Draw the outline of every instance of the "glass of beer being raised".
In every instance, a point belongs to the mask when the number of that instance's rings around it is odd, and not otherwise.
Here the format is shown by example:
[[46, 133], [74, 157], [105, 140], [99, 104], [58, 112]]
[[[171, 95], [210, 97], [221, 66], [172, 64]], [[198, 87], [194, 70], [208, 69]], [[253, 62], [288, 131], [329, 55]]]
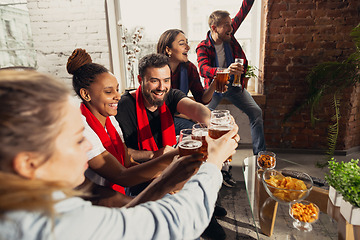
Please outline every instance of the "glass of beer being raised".
[[[211, 115], [209, 129], [209, 136], [214, 139], [217, 139], [228, 132], [232, 129], [233, 129], [235, 123], [234, 122], [229, 110], [215, 110], [211, 112]], [[232, 160], [232, 156], [231, 156], [226, 160], [231, 162]]]
[[[241, 75], [234, 75], [234, 80], [232, 86], [241, 87]], [[235, 63], [238, 63], [242, 65], [244, 64], [244, 59], [239, 58], [235, 58]]]
[[206, 139], [207, 134], [208, 136], [208, 127], [203, 123], [197, 123], [193, 125], [192, 132], [192, 139], [194, 139], [202, 142], [202, 146], [201, 147], [200, 152], [204, 154], [204, 157], [201, 159], [199, 160], [206, 161], [208, 153], [207, 152], [208, 145]]
[[179, 146], [179, 153], [180, 157], [190, 155], [197, 153], [202, 153], [201, 150], [202, 142], [198, 140], [192, 139], [192, 129], [182, 129], [180, 132], [178, 148]]
[[225, 87], [227, 82], [229, 78], [229, 70], [226, 68], [222, 68], [218, 67], [217, 69], [215, 82], [216, 86], [215, 92], [221, 93], [225, 92], [226, 88]]

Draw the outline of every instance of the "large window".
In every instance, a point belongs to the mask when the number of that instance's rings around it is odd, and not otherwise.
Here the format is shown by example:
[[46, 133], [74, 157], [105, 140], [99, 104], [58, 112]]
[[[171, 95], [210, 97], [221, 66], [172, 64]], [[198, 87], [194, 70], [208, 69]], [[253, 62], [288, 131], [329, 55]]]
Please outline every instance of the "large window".
[[[117, 17], [119, 30], [121, 36], [125, 28], [127, 29], [126, 38], [130, 50], [132, 49], [131, 42], [133, 33], [139, 28], [142, 36], [137, 44], [141, 51], [136, 54], [137, 59], [133, 61], [133, 65], [137, 65], [137, 60], [146, 54], [156, 52], [156, 44], [160, 36], [165, 30], [173, 28], [182, 29], [188, 38], [191, 49], [189, 56], [190, 61], [197, 65], [196, 54], [195, 49], [199, 42], [204, 39], [209, 28], [208, 23], [208, 18], [211, 12], [220, 9], [229, 11], [231, 17], [234, 17], [240, 8], [242, 2], [238, 0], [229, 0], [225, 1], [211, 0], [154, 0], [150, 1], [146, 0], [135, 0], [131, 1], [125, 0], [114, 0], [119, 9], [116, 13]], [[256, 0], [249, 14], [238, 30], [235, 35], [241, 45], [249, 61], [252, 65], [259, 66], [260, 36], [260, 10], [261, 0]], [[137, 70], [136, 66], [133, 67], [127, 66], [126, 69], [130, 69], [131, 73], [126, 70], [126, 88], [134, 87], [131, 81], [133, 75], [137, 75]], [[128, 49], [119, 48], [123, 50], [122, 59], [124, 62], [124, 68], [128, 62]], [[137, 82], [135, 79], [135, 87], [137, 87]]]
[[2, 0], [0, 4], [0, 67], [19, 66], [36, 67], [36, 53], [34, 49], [34, 45], [31, 32], [30, 23], [26, 1], [22, 0], [23, 1]]

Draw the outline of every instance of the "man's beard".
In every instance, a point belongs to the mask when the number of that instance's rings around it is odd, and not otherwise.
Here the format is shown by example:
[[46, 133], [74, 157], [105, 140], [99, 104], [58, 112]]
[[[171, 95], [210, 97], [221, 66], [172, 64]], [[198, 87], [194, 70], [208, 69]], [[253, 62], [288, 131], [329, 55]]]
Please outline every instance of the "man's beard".
[[222, 40], [224, 42], [230, 43], [231, 41], [231, 34], [230, 37], [223, 37], [219, 39]]
[[144, 90], [143, 86], [140, 87], [142, 87], [142, 91], [144, 98], [148, 101], [150, 105], [159, 107], [162, 106], [165, 100], [167, 95], [168, 95], [168, 90], [162, 91], [165, 93], [163, 97], [163, 99], [153, 99], [151, 95], [153, 93]]

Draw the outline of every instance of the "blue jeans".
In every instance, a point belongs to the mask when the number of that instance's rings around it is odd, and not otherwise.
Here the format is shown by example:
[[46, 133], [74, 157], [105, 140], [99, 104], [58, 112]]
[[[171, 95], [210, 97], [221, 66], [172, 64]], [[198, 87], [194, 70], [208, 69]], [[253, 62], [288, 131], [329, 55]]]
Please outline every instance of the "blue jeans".
[[258, 155], [258, 152], [266, 150], [266, 145], [264, 135], [263, 125], [262, 110], [257, 104], [247, 90], [242, 91], [242, 88], [238, 87], [233, 87], [230, 83], [228, 86], [228, 91], [222, 94], [222, 97], [220, 94], [214, 93], [211, 101], [208, 105], [208, 109], [215, 109], [223, 98], [227, 99], [232, 103], [239, 109], [245, 113], [249, 118], [250, 123], [252, 140], [253, 150], [254, 155]]
[[193, 121], [186, 119], [178, 117], [174, 117], [174, 122], [176, 135], [179, 135], [181, 130], [184, 129], [192, 129], [192, 128], [195, 123]]

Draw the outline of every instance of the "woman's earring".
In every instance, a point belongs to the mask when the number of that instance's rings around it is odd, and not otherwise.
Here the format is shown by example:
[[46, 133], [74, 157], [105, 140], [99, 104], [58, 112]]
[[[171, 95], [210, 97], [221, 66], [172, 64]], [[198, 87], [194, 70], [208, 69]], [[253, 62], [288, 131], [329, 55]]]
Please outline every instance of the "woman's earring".
[[169, 58], [171, 58], [171, 54], [169, 54]]

